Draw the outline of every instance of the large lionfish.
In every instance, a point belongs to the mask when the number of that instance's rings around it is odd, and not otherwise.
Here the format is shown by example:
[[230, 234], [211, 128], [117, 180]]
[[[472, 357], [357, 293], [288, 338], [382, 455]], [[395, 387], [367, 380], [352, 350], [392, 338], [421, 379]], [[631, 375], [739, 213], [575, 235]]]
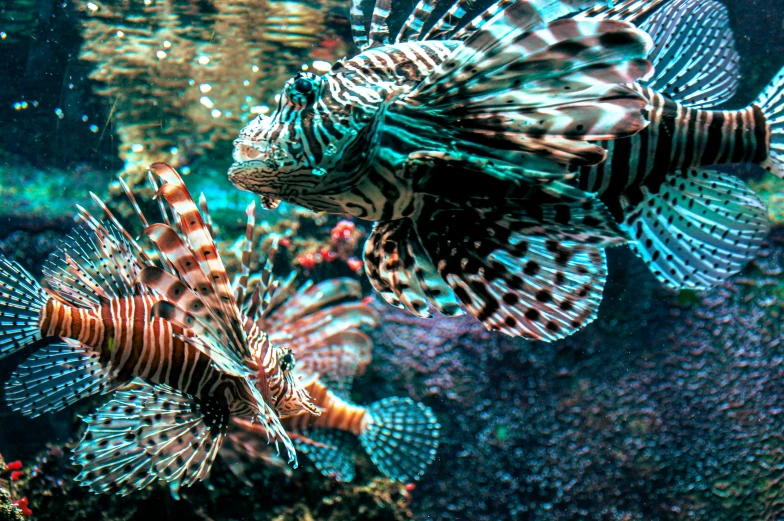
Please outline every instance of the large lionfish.
[[[378, 318], [367, 306], [357, 301], [361, 296], [361, 285], [350, 279], [332, 279], [317, 284], [307, 283], [295, 292], [291, 289], [292, 277], [262, 314], [258, 323], [260, 328], [270, 332], [270, 340], [285, 349], [290, 349], [297, 358], [297, 371], [321, 416], [302, 414], [282, 419], [283, 424], [298, 450], [308, 455], [322, 473], [339, 481], [351, 481], [355, 474], [355, 457], [358, 441], [381, 471], [391, 479], [407, 482], [417, 480], [434, 458], [438, 444], [439, 425], [430, 408], [406, 398], [386, 398], [366, 407], [353, 404], [349, 398], [352, 381], [371, 361], [372, 341], [358, 328], [377, 325]], [[266, 438], [265, 427], [237, 417], [232, 423], [221, 455], [230, 461], [230, 467], [242, 475], [246, 459], [262, 459], [276, 463], [263, 443]], [[263, 271], [262, 280], [266, 279], [270, 269]]]
[[[782, 176], [784, 73], [748, 108], [738, 111], [706, 111], [729, 98], [737, 87], [737, 57], [724, 8], [714, 0], [676, 0], [659, 10], [663, 0], [625, 0], [612, 7], [590, 0], [501, 0], [472, 20], [462, 24], [471, 0], [458, 0], [434, 23], [429, 18], [439, 0], [421, 0], [395, 36], [386, 24], [393, 0], [377, 0], [368, 28], [360, 0], [353, 0], [352, 29], [360, 54], [337, 63], [322, 77], [304, 71], [287, 82], [273, 117], [259, 117], [240, 132], [228, 178], [237, 186], [260, 194], [269, 207], [281, 199], [315, 209], [377, 221], [365, 248], [366, 271], [374, 287], [392, 304], [429, 318], [431, 305], [444, 315], [462, 314], [461, 303], [489, 328], [546, 342], [565, 337], [595, 319], [606, 277], [605, 247], [628, 242], [661, 280], [674, 288], [704, 289], [738, 271], [755, 253], [768, 228], [765, 208], [744, 183], [703, 166], [720, 163], [755, 162]], [[632, 24], [652, 13], [639, 30]]]
[[162, 205], [163, 223], [148, 225], [129, 189], [128, 195], [158, 252], [159, 262], [154, 261], [95, 196], [108, 218], [101, 221], [79, 206], [82, 224], [49, 258], [44, 271], [50, 290], [44, 290], [17, 264], [0, 257], [0, 357], [7, 356], [43, 338], [60, 338], [34, 353], [16, 370], [6, 388], [6, 397], [12, 408], [31, 416], [56, 411], [86, 397], [128, 386], [86, 419], [88, 429], [74, 452], [74, 462], [83, 467], [78, 479], [95, 491], [116, 490], [124, 495], [161, 477], [176, 489], [206, 477], [234, 417], [262, 423], [270, 439], [283, 442], [296, 466], [295, 450], [278, 417], [297, 413], [319, 414], [306, 391], [292, 373], [293, 359], [290, 351], [274, 345], [249, 317], [240, 312], [242, 284], [232, 289], [209, 228], [177, 173], [169, 165], [155, 164], [150, 169], [165, 182], [156, 193], [169, 203], [173, 222]]

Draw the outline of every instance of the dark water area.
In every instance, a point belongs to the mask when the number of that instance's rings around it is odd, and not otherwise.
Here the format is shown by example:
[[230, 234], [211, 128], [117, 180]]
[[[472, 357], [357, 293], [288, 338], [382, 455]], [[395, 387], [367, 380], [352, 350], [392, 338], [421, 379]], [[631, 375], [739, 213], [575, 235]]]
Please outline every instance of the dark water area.
[[[172, 491], [161, 479], [129, 496], [94, 494], [78, 483], [70, 455], [87, 428], [82, 418], [108, 402], [109, 396], [92, 396], [60, 411], [31, 419], [9, 408], [0, 390], [0, 519], [135, 521], [187, 519], [202, 521], [438, 520], [777, 521], [784, 519], [784, 332], [781, 325], [784, 302], [784, 183], [754, 165], [720, 167], [748, 182], [768, 208], [773, 229], [755, 258], [738, 274], [705, 292], [668, 290], [626, 246], [607, 249], [607, 281], [597, 319], [576, 334], [551, 343], [527, 341], [488, 331], [472, 317], [420, 319], [384, 303], [362, 270], [363, 246], [374, 223], [315, 214], [285, 203], [278, 212], [258, 210], [256, 224], [283, 244], [273, 270], [281, 279], [292, 269], [317, 283], [344, 276], [359, 282], [361, 300], [378, 316], [377, 324], [361, 326], [372, 343], [372, 361], [349, 382], [348, 401], [365, 407], [390, 397], [407, 397], [431, 409], [441, 427], [436, 457], [418, 481], [389, 479], [354, 439], [355, 479], [341, 484], [318, 470], [312, 454], [301, 453], [299, 469], [293, 470], [265, 451], [263, 459], [218, 457], [207, 481]], [[136, 191], [147, 216], [158, 210], [146, 181], [146, 164], [161, 160], [177, 167], [194, 198], [204, 191], [215, 221], [217, 248], [232, 274], [240, 272], [247, 203], [259, 199], [232, 186], [225, 175], [232, 162], [232, 141], [252, 118], [275, 110], [284, 81], [301, 70], [320, 72], [317, 64], [355, 54], [348, 15], [351, 0], [124, 0], [88, 1], [0, 0], [0, 254], [42, 280], [46, 259], [73, 229], [76, 204], [102, 216], [89, 194], [94, 192], [136, 236], [143, 230], [116, 177], [121, 176]], [[740, 59], [740, 89], [723, 110], [748, 106], [784, 65], [784, 0], [721, 0], [728, 10]], [[5, 385], [21, 362], [54, 340], [45, 340], [0, 360], [0, 384]], [[416, 1], [392, 1], [391, 27], [403, 23]], [[492, 1], [470, 2], [470, 13], [481, 13]], [[443, 0], [434, 13], [443, 13], [452, 4]]]

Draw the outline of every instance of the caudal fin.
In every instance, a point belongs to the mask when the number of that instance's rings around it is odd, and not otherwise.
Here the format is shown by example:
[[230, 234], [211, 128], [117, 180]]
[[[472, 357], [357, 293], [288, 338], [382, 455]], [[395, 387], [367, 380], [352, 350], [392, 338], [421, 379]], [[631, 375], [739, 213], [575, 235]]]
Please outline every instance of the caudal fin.
[[382, 473], [391, 479], [403, 482], [410, 482], [418, 479], [436, 456], [440, 426], [432, 410], [424, 405], [407, 398], [392, 397], [380, 400], [367, 408], [367, 424], [359, 439], [361, 444], [372, 460]]
[[769, 142], [769, 157], [760, 165], [767, 170], [780, 178], [784, 178], [784, 67], [777, 74], [773, 80], [757, 99], [754, 104], [760, 107], [766, 118], [770, 133]]
[[696, 169], [671, 174], [655, 194], [646, 192], [639, 204], [625, 208], [625, 220], [622, 225], [634, 240], [632, 247], [637, 255], [644, 260], [656, 277], [673, 289], [707, 290], [741, 270], [755, 256], [770, 228], [766, 207], [744, 182], [727, 174], [707, 169]]
[[41, 338], [38, 325], [41, 313], [49, 297], [33, 278], [17, 263], [0, 256], [0, 359], [9, 356]]

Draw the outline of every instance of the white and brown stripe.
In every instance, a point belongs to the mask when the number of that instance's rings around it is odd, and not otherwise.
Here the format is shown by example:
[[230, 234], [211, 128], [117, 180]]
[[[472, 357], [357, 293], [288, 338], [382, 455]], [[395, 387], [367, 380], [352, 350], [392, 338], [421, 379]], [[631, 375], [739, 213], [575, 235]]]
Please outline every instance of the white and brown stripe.
[[[229, 402], [252, 400], [245, 397], [241, 380], [218, 371], [207, 356], [182, 340], [183, 330], [165, 320], [156, 318], [150, 319], [152, 307], [162, 298], [148, 294], [109, 300], [98, 308], [84, 309], [73, 307], [54, 299], [48, 301], [42, 312], [39, 324], [42, 337], [59, 337], [73, 339], [98, 350], [101, 364], [109, 368], [118, 382], [128, 382], [135, 378], [140, 378], [151, 384], [165, 384], [199, 398], [221, 397]], [[242, 406], [238, 403], [226, 403], [230, 408], [251, 413], [252, 408]]]
[[634, 85], [635, 89], [649, 99], [648, 127], [634, 136], [601, 144], [607, 152], [607, 160], [598, 165], [579, 169], [578, 184], [582, 190], [600, 193], [604, 201], [619, 221], [622, 219], [619, 198], [624, 197], [634, 205], [642, 199], [642, 186], [655, 194], [669, 173], [705, 166], [748, 162], [761, 163], [769, 156], [769, 126], [761, 109], [755, 105], [734, 111], [722, 110], [714, 111], [691, 108], [666, 98], [650, 88]]

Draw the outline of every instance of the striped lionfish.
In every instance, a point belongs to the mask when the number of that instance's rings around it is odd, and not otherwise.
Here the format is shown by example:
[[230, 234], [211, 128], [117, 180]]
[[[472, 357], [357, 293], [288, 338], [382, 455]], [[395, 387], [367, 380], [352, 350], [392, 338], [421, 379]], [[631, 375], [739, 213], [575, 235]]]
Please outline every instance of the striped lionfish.
[[[298, 372], [306, 389], [321, 412], [320, 416], [301, 414], [283, 419], [282, 423], [299, 451], [308, 455], [322, 473], [339, 481], [351, 481], [355, 475], [356, 438], [374, 463], [387, 477], [404, 482], [415, 481], [434, 459], [438, 443], [439, 424], [429, 408], [407, 398], [387, 398], [366, 407], [356, 405], [348, 401], [353, 378], [364, 371], [371, 360], [372, 341], [358, 328], [378, 325], [378, 319], [368, 307], [356, 301], [361, 297], [361, 285], [350, 279], [333, 279], [314, 285], [308, 282], [295, 292], [287, 288], [278, 294], [284, 298], [268, 307], [258, 327], [270, 333], [270, 340], [285, 349], [289, 349], [296, 355]], [[263, 459], [276, 464], [263, 442], [266, 438], [264, 427], [241, 418], [234, 418], [221, 454], [240, 476], [244, 471], [245, 460]]]
[[117, 390], [110, 401], [86, 418], [87, 431], [74, 452], [74, 462], [83, 468], [77, 479], [97, 492], [115, 490], [125, 495], [161, 477], [176, 489], [206, 477], [234, 417], [262, 423], [270, 440], [282, 441], [296, 467], [295, 450], [278, 417], [297, 413], [320, 413], [292, 371], [292, 353], [275, 345], [238, 306], [245, 288], [239, 283], [232, 289], [210, 231], [178, 174], [169, 165], [155, 164], [149, 168], [165, 182], [159, 190], [150, 176], [158, 195], [167, 201], [174, 220], [170, 220], [162, 202], [163, 223], [149, 225], [129, 189], [125, 189], [161, 259], [157, 264], [93, 194], [108, 218], [100, 220], [78, 206], [82, 223], [48, 260], [43, 272], [50, 289], [45, 291], [19, 265], [0, 257], [0, 357], [5, 357], [43, 338], [59, 339], [34, 353], [15, 371], [5, 390], [10, 407], [30, 416], [57, 411], [85, 397]]
[[395, 36], [387, 22], [393, 0], [378, 0], [368, 24], [360, 0], [354, 0], [351, 15], [354, 40], [361, 53], [338, 62], [322, 77], [304, 71], [287, 82], [274, 115], [259, 117], [243, 129], [236, 141], [229, 178], [237, 186], [260, 194], [268, 207], [284, 200], [313, 209], [376, 221], [365, 247], [365, 268], [372, 284], [388, 302], [426, 318], [432, 308], [447, 316], [462, 314], [461, 304], [492, 330], [550, 342], [571, 334], [595, 319], [606, 279], [605, 247], [629, 243], [660, 280], [673, 288], [705, 289], [736, 272], [754, 255], [769, 227], [764, 206], [744, 183], [705, 166], [750, 161], [782, 176], [784, 73], [780, 74], [752, 106], [738, 111], [709, 110], [730, 98], [737, 88], [738, 57], [724, 7], [713, 0], [675, 0], [663, 7], [664, 0], [624, 0], [608, 6], [592, 0], [501, 0], [465, 24], [470, 0], [458, 0], [436, 21], [429, 20], [439, 0], [421, 0]]

